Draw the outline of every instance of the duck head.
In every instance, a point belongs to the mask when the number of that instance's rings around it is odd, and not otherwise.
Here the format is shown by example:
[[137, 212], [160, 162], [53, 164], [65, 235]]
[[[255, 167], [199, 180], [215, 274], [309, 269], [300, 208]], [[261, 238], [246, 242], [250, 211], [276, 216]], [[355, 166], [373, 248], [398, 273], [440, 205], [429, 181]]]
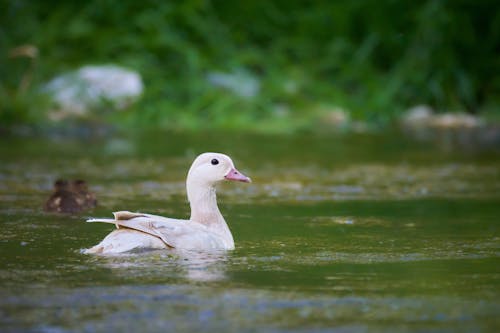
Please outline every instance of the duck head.
[[240, 172], [236, 169], [230, 157], [220, 153], [203, 153], [195, 159], [188, 173], [187, 181], [188, 183], [200, 185], [208, 187], [213, 187], [217, 183], [224, 180], [244, 182], [248, 183], [252, 180]]
[[66, 191], [70, 189], [69, 183], [67, 180], [63, 179], [59, 179], [54, 182], [54, 191]]
[[84, 193], [88, 192], [88, 188], [87, 184], [85, 180], [77, 179], [72, 182], [72, 187], [75, 192], [80, 193]]

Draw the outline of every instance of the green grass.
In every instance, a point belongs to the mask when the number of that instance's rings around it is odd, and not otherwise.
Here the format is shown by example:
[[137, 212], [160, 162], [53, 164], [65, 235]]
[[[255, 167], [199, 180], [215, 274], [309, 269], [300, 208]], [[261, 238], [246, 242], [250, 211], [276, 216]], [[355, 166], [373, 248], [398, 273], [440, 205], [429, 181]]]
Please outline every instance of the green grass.
[[[294, 1], [259, 1], [237, 2], [188, 0], [180, 2], [144, 1], [88, 1], [84, 3], [19, 0], [0, 4], [0, 126], [6, 128], [20, 124], [45, 124], [51, 105], [39, 92], [44, 83], [57, 75], [84, 65], [113, 63], [137, 70], [142, 75], [146, 89], [140, 101], [125, 111], [113, 113], [95, 109], [90, 117], [94, 121], [132, 128], [155, 127], [181, 129], [220, 128], [286, 132], [309, 130], [325, 124], [325, 110], [340, 108], [347, 111], [351, 119], [377, 126], [391, 123], [405, 110], [415, 105], [426, 104], [440, 111], [464, 111], [485, 115], [487, 119], [498, 119], [500, 91], [498, 50], [500, 18], [493, 1], [448, 1], [432, 0], [410, 3], [394, 1], [316, 1], [309, 3]], [[244, 71], [260, 81], [260, 90], [254, 97], [240, 97], [229, 90], [214, 86], [206, 80], [210, 72]], [[26, 44], [38, 49], [37, 56], [9, 55], [9, 51]]]

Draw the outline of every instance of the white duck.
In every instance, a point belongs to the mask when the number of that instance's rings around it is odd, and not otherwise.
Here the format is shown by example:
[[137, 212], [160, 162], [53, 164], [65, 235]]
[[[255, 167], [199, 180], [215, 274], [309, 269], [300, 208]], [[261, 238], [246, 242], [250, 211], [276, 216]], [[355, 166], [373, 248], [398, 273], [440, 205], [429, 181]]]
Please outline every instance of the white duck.
[[230, 230], [217, 206], [215, 185], [220, 181], [227, 180], [246, 182], [252, 182], [249, 178], [238, 171], [230, 158], [226, 155], [218, 153], [203, 153], [195, 159], [188, 173], [186, 184], [187, 194], [191, 209], [191, 216], [189, 220], [172, 219], [160, 216], [125, 211], [115, 212], [114, 219], [90, 219], [86, 222], [102, 222], [115, 224], [117, 228], [108, 235], [98, 244], [91, 248], [84, 250], [84, 253], [97, 254], [115, 254], [143, 248], [151, 248], [156, 249], [161, 248], [196, 249], [204, 250], [211, 249], [234, 249], [234, 241]]

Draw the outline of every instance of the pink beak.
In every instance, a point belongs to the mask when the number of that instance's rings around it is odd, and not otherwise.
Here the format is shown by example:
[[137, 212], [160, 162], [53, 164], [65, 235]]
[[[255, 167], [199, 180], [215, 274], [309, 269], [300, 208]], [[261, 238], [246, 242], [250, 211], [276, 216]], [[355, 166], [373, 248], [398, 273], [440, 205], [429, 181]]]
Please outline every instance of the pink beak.
[[251, 182], [251, 179], [238, 171], [238, 170], [234, 168], [233, 167], [225, 177], [225, 179], [235, 181], [237, 181], [249, 183]]

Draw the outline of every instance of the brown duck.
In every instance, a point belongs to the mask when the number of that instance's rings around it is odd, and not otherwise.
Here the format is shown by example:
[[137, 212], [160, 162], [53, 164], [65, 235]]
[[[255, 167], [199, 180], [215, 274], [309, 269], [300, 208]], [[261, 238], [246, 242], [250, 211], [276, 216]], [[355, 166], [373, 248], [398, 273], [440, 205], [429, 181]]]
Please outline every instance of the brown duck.
[[45, 204], [44, 209], [49, 212], [70, 213], [77, 213], [87, 209], [95, 208], [97, 201], [94, 194], [88, 191], [87, 183], [83, 180], [75, 180], [70, 183], [66, 180], [61, 179], [54, 182], [54, 191]]

